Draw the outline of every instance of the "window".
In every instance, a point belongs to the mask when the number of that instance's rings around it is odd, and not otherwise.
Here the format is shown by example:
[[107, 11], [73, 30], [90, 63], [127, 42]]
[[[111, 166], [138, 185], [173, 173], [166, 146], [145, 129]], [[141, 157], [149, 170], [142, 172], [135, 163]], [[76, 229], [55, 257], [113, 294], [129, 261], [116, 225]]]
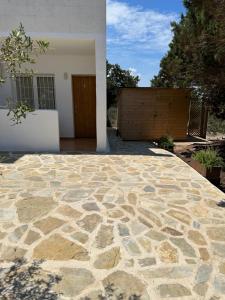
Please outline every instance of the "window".
[[34, 107], [34, 101], [33, 82], [33, 78], [29, 76], [21, 76], [16, 78], [16, 87], [17, 101], [24, 101], [32, 107]]
[[17, 101], [25, 101], [35, 109], [55, 109], [55, 90], [54, 75], [43, 75], [25, 76], [21, 75], [16, 78], [16, 95]]
[[39, 109], [55, 109], [55, 102], [54, 83], [54, 77], [47, 76], [38, 76], [37, 79], [37, 85], [38, 99]]

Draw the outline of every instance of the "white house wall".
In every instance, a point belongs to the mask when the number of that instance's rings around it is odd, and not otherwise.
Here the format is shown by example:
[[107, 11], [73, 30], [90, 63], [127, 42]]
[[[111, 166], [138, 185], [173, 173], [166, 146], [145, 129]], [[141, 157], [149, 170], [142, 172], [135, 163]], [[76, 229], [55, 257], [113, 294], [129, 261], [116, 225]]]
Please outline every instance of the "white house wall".
[[[38, 62], [35, 66], [35, 70], [37, 73], [48, 74], [55, 74], [55, 84], [56, 108], [59, 113], [59, 119], [60, 137], [74, 137], [74, 122], [73, 101], [72, 86], [71, 75], [77, 75], [87, 74], [94, 75], [95, 73], [95, 56], [81, 56], [59, 55], [47, 55], [38, 59]], [[65, 72], [67, 75], [67, 79], [64, 79]]]
[[[71, 79], [72, 75], [83, 75], [81, 74], [95, 75], [95, 56], [89, 56], [55, 55], [45, 55], [38, 58], [37, 63], [33, 67], [34, 72], [38, 74], [53, 74], [55, 77], [55, 88], [56, 108], [59, 114], [59, 121], [60, 137], [64, 137], [69, 138], [75, 137], [73, 102], [72, 85], [72, 81]], [[11, 85], [9, 81], [0, 88], [0, 106], [4, 106], [5, 102], [8, 97], [13, 97], [13, 90]], [[66, 74], [67, 79], [63, 78]]]
[[60, 147], [59, 143], [58, 126], [58, 112], [50, 110], [39, 110], [28, 114], [26, 119], [21, 122], [23, 123], [16, 125], [12, 126], [14, 124], [7, 115], [8, 110], [4, 109], [0, 109], [0, 151], [22, 151], [43, 152], [59, 152]]
[[[34, 38], [40, 39], [44, 39], [58, 43], [60, 40], [60, 52], [57, 52], [57, 47], [46, 56], [41, 58], [36, 67], [38, 73], [46, 73], [55, 74], [56, 94], [56, 98], [57, 108], [59, 112], [60, 134], [61, 137], [74, 137], [73, 107], [72, 100], [71, 75], [96, 74], [96, 85], [97, 103], [96, 107], [97, 115], [97, 151], [107, 151], [106, 114], [106, 0], [0, 0], [0, 37], [4, 37], [14, 28], [18, 27], [20, 21], [24, 25], [26, 32]], [[89, 41], [93, 42], [91, 52], [80, 53], [72, 52], [76, 47], [75, 43], [71, 48], [71, 41], [76, 41], [81, 47], [82, 41], [86, 42]], [[8, 90], [8, 88], [1, 93], [3, 102]], [[68, 73], [68, 79], [64, 80], [64, 73]]]
[[52, 33], [75, 33], [86, 34], [97, 33], [102, 34], [105, 27], [105, 0], [0, 0], [0, 31], [8, 33], [9, 29], [17, 27], [21, 21], [25, 27], [29, 32]]

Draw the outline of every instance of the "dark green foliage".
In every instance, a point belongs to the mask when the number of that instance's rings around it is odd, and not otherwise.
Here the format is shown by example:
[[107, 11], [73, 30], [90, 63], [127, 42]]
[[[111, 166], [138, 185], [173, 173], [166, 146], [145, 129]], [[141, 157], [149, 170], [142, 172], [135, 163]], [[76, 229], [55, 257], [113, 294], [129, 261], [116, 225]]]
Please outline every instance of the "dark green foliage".
[[158, 142], [158, 145], [159, 147], [169, 151], [173, 151], [174, 146], [174, 142], [172, 137], [163, 136], [163, 138], [162, 136]]
[[209, 115], [208, 124], [207, 130], [209, 134], [214, 134], [212, 135], [221, 134], [225, 134], [225, 120], [222, 120], [217, 118], [213, 115]]
[[224, 165], [223, 159], [222, 158], [218, 153], [216, 150], [212, 149], [208, 148], [210, 149], [202, 150], [201, 150], [193, 154], [192, 157], [195, 160], [199, 162], [208, 169], [212, 169], [214, 167], [223, 167]]
[[22, 123], [22, 119], [26, 119], [27, 113], [32, 112], [34, 109], [30, 105], [25, 102], [27, 101], [18, 101], [16, 102], [9, 102], [9, 110], [7, 114], [7, 116], [10, 116], [13, 123], [15, 125]]
[[[30, 36], [26, 35], [26, 33], [22, 24], [18, 28], [13, 30], [5, 40], [1, 43], [0, 48], [0, 60], [4, 65], [5, 70], [7, 75], [6, 76], [11, 78], [15, 78], [21, 72], [21, 68], [28, 64], [35, 64], [35, 57], [39, 54], [45, 53], [50, 43], [40, 40], [32, 40]], [[23, 70], [23, 73], [32, 74], [34, 70], [30, 69]], [[5, 83], [4, 82], [6, 78], [2, 78], [0, 74], [1, 79], [1, 83]]]
[[132, 75], [131, 71], [122, 69], [118, 64], [110, 64], [107, 60], [107, 100], [108, 108], [115, 104], [116, 100], [116, 96], [119, 88], [128, 87], [137, 87], [140, 80], [141, 79], [137, 76]]
[[40, 261], [35, 261], [29, 264], [28, 265], [24, 259], [19, 259], [14, 262], [12, 266], [8, 268], [0, 268], [0, 300], [41, 300], [55, 300], [59, 299], [59, 295], [51, 289], [62, 279], [59, 277], [51, 274], [47, 274], [42, 270], [40, 266], [42, 262]]
[[[4, 77], [0, 73], [0, 86], [5, 83], [6, 79], [9, 78], [15, 79], [16, 76], [22, 72], [28, 76], [32, 76], [33, 72], [31, 65], [36, 63], [35, 58], [40, 54], [45, 53], [50, 43], [42, 40], [34, 40], [26, 34], [25, 30], [22, 24], [17, 28], [13, 30], [9, 35], [0, 45], [0, 62], [3, 64], [5, 73]], [[27, 114], [34, 109], [34, 108], [22, 100], [18, 103], [11, 104], [9, 114], [7, 115], [12, 115], [13, 122], [17, 124], [21, 123], [21, 119], [25, 118]], [[27, 64], [30, 68], [24, 68]]]
[[153, 87], [183, 87], [194, 88], [197, 92], [202, 101], [208, 104], [211, 109], [218, 117], [225, 118], [225, 26], [225, 0], [185, 0], [184, 4], [186, 8], [186, 14], [181, 16], [180, 22], [172, 24], [172, 29], [174, 33], [174, 37], [170, 45], [170, 49], [161, 62], [161, 68], [159, 74], [152, 79], [151, 83]]

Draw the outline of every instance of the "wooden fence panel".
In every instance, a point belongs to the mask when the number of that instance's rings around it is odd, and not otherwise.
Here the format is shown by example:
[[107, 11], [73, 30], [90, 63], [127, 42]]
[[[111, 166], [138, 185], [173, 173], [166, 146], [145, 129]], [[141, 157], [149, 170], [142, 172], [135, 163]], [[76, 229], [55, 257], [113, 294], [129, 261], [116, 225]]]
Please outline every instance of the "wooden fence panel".
[[125, 140], [147, 140], [158, 139], [163, 136], [168, 135], [172, 136], [175, 139], [185, 139], [187, 135], [189, 115], [190, 97], [190, 91], [185, 89], [153, 88], [126, 88], [121, 90], [118, 96], [118, 127], [121, 137]]

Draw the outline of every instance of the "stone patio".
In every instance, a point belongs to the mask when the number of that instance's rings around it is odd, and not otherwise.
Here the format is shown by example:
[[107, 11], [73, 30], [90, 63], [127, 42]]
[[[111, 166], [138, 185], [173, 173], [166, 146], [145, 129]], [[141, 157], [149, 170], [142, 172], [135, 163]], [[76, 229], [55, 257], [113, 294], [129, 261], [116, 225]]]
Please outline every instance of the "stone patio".
[[208, 299], [212, 300], [225, 299], [225, 209], [217, 207], [216, 202], [225, 198], [224, 194], [218, 190], [178, 158], [162, 150], [152, 148], [146, 143], [120, 143], [114, 149], [112, 155], [34, 155], [13, 155], [0, 164], [0, 222], [1, 266], [5, 266], [18, 257], [24, 257], [31, 261], [35, 259], [44, 259], [43, 269], [63, 276], [56, 290], [63, 293], [59, 299], [79, 299], [87, 296], [91, 299], [97, 299], [103, 287], [112, 284], [127, 297], [135, 294], [144, 299]]

